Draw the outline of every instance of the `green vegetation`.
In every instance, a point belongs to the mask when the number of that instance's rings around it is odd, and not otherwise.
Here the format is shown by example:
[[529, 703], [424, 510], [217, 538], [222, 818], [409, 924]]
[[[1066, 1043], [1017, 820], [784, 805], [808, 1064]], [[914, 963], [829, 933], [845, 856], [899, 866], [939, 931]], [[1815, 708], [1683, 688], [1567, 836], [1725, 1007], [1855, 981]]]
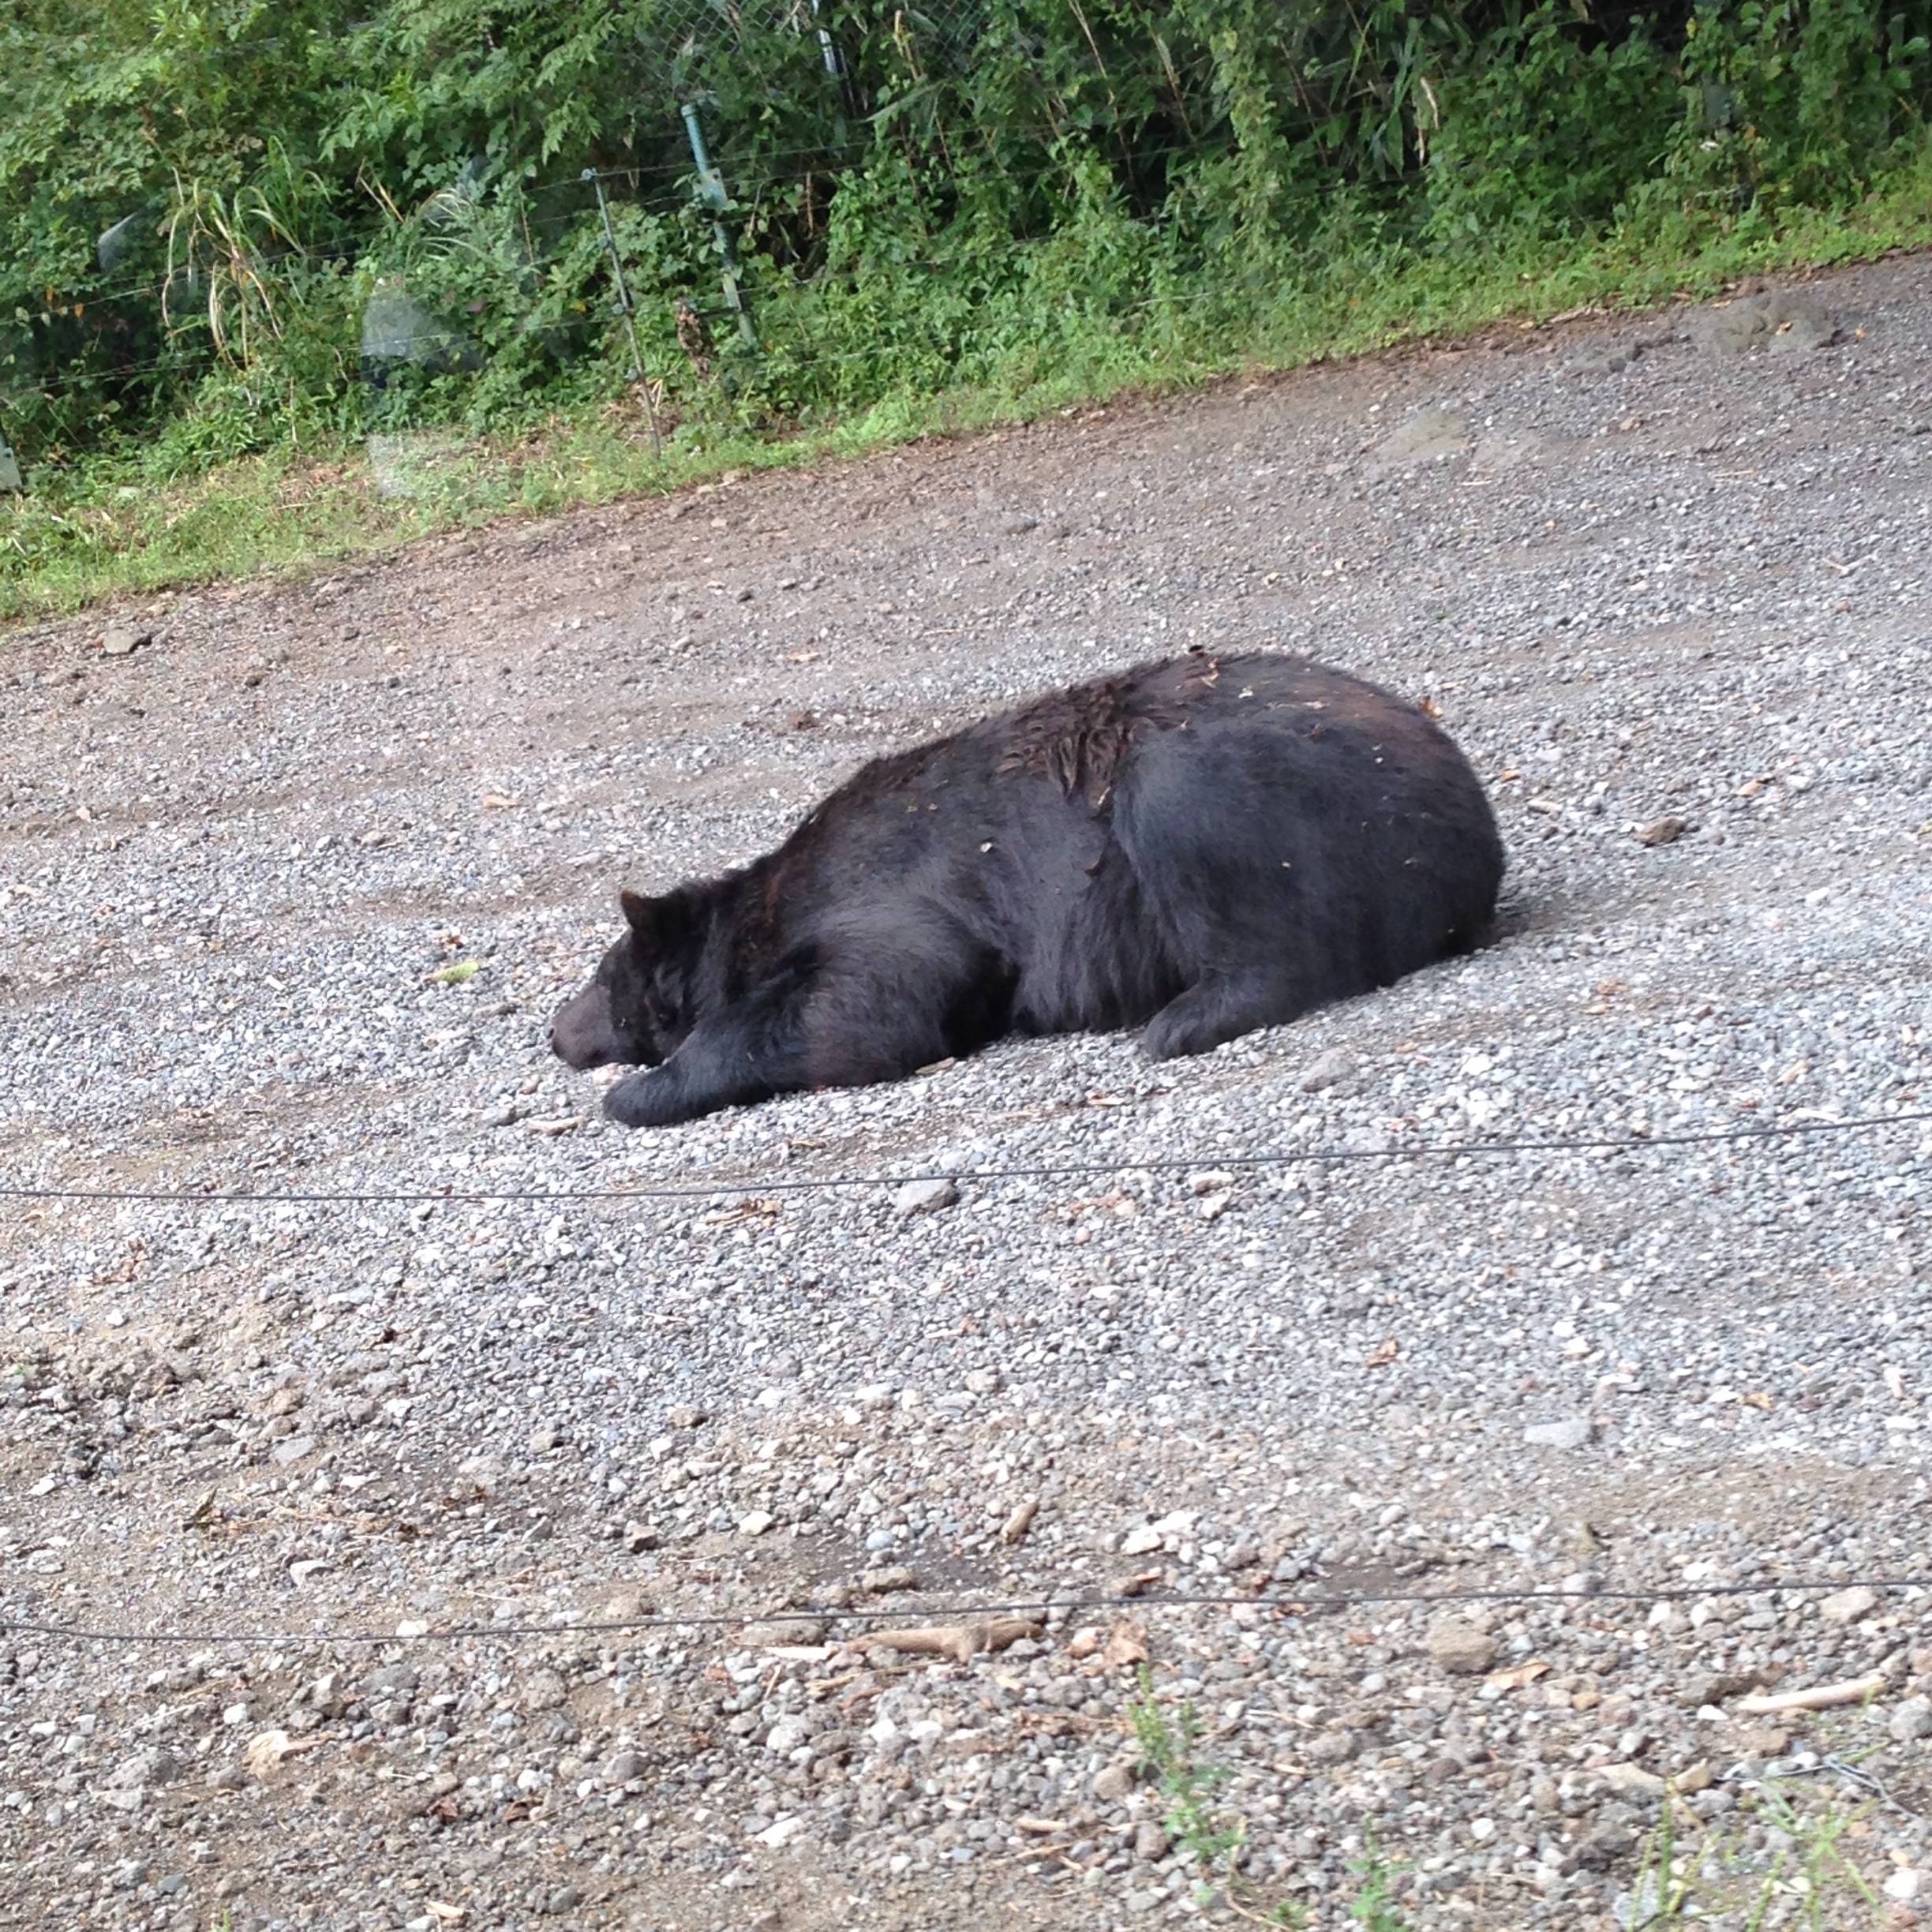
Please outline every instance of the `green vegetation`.
[[1350, 1910], [1350, 1918], [1372, 1932], [1409, 1932], [1408, 1923], [1398, 1912], [1392, 1899], [1392, 1889], [1397, 1872], [1385, 1863], [1372, 1829], [1366, 1833], [1366, 1845], [1363, 1855], [1351, 1863], [1350, 1870], [1361, 1881], [1360, 1888]]
[[[27, 470], [28, 494], [0, 511], [0, 616], [401, 542], [425, 531], [1036, 414], [1134, 388], [1167, 388], [1588, 303], [1647, 304], [1758, 269], [1849, 259], [1932, 240], [1932, 4], [1868, 0], [1676, 0], [1642, 13], [1618, 0], [934, 0], [922, 9], [871, 0], [17, 0], [0, 23], [0, 426]], [[365, 440], [427, 425], [455, 440], [401, 498], [376, 492]], [[680, 108], [694, 104], [728, 198], [720, 212], [703, 198]], [[725, 238], [757, 335], [743, 340], [723, 299]], [[635, 316], [623, 316], [590, 169], [597, 172]]]
[[[1241, 1919], [1292, 1932], [1308, 1923], [1306, 1911], [1293, 1900], [1282, 1900], [1263, 1908], [1244, 1898], [1237, 1871], [1246, 1837], [1243, 1822], [1213, 1810], [1211, 1795], [1228, 1777], [1225, 1769], [1196, 1755], [1202, 1729], [1193, 1704], [1183, 1702], [1171, 1715], [1155, 1696], [1151, 1671], [1141, 1667], [1139, 1694], [1128, 1706], [1128, 1724], [1139, 1751], [1142, 1773], [1152, 1780], [1163, 1803], [1165, 1826], [1173, 1841], [1196, 1861], [1204, 1877], [1199, 1890], [1204, 1902], [1215, 1895], [1208, 1879], [1219, 1875], [1228, 1903]], [[1371, 1932], [1410, 1932], [1392, 1898], [1397, 1870], [1386, 1862], [1371, 1828], [1363, 1852], [1348, 1867], [1357, 1882], [1347, 1915]]]
[[1173, 1839], [1204, 1867], [1211, 1870], [1239, 1852], [1245, 1836], [1238, 1823], [1218, 1818], [1209, 1807], [1210, 1795], [1228, 1775], [1221, 1767], [1197, 1760], [1194, 1750], [1201, 1735], [1199, 1717], [1191, 1703], [1183, 1703], [1171, 1718], [1154, 1694], [1151, 1672], [1142, 1666], [1140, 1695], [1129, 1705], [1129, 1726], [1140, 1754], [1142, 1770], [1152, 1779], [1165, 1806], [1166, 1828]]
[[1715, 1921], [1749, 1932], [1783, 1927], [1792, 1932], [1850, 1932], [1879, 1925], [1884, 1915], [1881, 1900], [1847, 1854], [1842, 1842], [1861, 1816], [1827, 1797], [1804, 1803], [1769, 1788], [1740, 1815], [1768, 1835], [1773, 1848], [1753, 1856], [1746, 1852], [1740, 1833], [1714, 1829], [1685, 1841], [1673, 1808], [1668, 1807], [1642, 1847], [1631, 1920], [1633, 1932], [1667, 1932]]

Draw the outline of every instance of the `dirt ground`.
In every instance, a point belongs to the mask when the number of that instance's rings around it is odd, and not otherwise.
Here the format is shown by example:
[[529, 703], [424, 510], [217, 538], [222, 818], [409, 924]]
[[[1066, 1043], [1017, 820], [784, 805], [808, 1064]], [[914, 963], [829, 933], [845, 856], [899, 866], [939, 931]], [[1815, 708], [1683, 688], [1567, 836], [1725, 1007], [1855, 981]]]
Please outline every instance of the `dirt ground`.
[[[311, 581], [199, 591], [0, 638], [0, 1919], [41, 1926], [1096, 1926], [1297, 1911], [1335, 1928], [1361, 1889], [1365, 1818], [1405, 1863], [1396, 1907], [1414, 1928], [1624, 1923], [1660, 1807], [1769, 1859], [1770, 1787], [1859, 1804], [1838, 1927], [1911, 1926], [1931, 1905], [1931, 1630], [1930, 1548], [1926, 1126], [1510, 1163], [1402, 1156], [1421, 1145], [1803, 1126], [1932, 1108], [1932, 263], [1910, 259], [1821, 280], [1828, 343], [1778, 320], [1740, 350], [1698, 316], [1575, 320], [882, 458], [454, 540]], [[1512, 859], [1496, 943], [1466, 961], [1180, 1068], [1151, 1068], [1125, 1039], [1020, 1043], [887, 1091], [801, 1098], [665, 1134], [626, 1135], [544, 1050], [546, 1018], [614, 932], [614, 893], [750, 858], [860, 759], [1078, 675], [1192, 646], [1301, 649], [1431, 700], [1492, 787]], [[1245, 1863], [1205, 1858], [1129, 1735], [1140, 1646], [1164, 1698], [1198, 1704]], [[953, 1664], [880, 1649], [836, 1611], [1061, 1598], [1012, 1649]], [[1875, 1675], [1870, 1709], [1767, 1732], [1727, 1708], [1742, 1693]], [[1308, 1610], [1346, 1589], [1572, 1590], [1569, 1601], [1460, 1608], [1465, 1663], [1426, 1604]], [[957, 1201], [913, 1215], [886, 1185], [788, 1191], [794, 1181], [957, 1174]], [[443, 1200], [669, 1186], [688, 1198]], [[722, 1625], [790, 1605], [829, 1614], [777, 1634]], [[64, 1198], [102, 1189], [271, 1200]], [[1168, 1593], [1264, 1601], [1162, 1609]]]

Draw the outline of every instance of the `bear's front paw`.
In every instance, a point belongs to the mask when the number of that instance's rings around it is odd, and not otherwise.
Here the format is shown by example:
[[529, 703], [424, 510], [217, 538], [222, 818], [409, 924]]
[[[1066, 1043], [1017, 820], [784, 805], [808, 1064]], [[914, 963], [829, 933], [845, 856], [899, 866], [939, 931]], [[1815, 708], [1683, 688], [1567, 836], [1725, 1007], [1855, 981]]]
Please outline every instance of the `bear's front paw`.
[[602, 1104], [606, 1116], [622, 1125], [632, 1128], [663, 1125], [679, 1117], [674, 1086], [656, 1071], [646, 1071], [629, 1076], [609, 1088]]

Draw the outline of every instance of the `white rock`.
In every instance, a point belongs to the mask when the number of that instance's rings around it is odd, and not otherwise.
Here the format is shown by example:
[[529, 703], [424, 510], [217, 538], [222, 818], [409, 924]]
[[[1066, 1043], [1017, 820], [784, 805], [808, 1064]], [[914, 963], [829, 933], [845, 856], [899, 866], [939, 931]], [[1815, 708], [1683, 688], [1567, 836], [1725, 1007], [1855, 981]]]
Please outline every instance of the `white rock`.
[[1522, 1432], [1525, 1444], [1571, 1450], [1585, 1447], [1592, 1440], [1595, 1425], [1589, 1419], [1581, 1417], [1527, 1426]]
[[1916, 1743], [1932, 1737], [1932, 1698], [1920, 1695], [1903, 1702], [1892, 1714], [1888, 1728], [1890, 1736], [1899, 1743]]
[[1860, 1620], [1878, 1606], [1878, 1593], [1868, 1587], [1861, 1586], [1849, 1588], [1824, 1597], [1819, 1604], [1820, 1615], [1827, 1621], [1839, 1624], [1849, 1624]]
[[951, 1180], [937, 1178], [911, 1181], [896, 1190], [892, 1197], [893, 1208], [902, 1218], [909, 1218], [948, 1208], [958, 1203], [958, 1190]]
[[1438, 1668], [1450, 1674], [1474, 1675], [1488, 1670], [1497, 1655], [1497, 1646], [1492, 1637], [1468, 1625], [1453, 1619], [1446, 1619], [1430, 1628], [1425, 1642], [1428, 1654]]

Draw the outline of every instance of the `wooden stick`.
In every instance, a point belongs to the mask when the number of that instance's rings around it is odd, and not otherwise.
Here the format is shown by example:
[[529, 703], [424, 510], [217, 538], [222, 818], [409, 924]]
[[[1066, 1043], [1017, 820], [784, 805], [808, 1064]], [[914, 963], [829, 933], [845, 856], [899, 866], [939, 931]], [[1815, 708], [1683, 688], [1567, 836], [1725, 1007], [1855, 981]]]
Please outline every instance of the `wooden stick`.
[[1037, 1637], [1041, 1631], [1039, 1624], [1020, 1619], [998, 1618], [969, 1625], [925, 1627], [873, 1633], [864, 1640], [868, 1644], [913, 1653], [938, 1655], [964, 1663], [979, 1653], [1003, 1650], [1021, 1639]]
[[1885, 1690], [1888, 1680], [1880, 1674], [1864, 1678], [1775, 1694], [1747, 1696], [1738, 1700], [1733, 1707], [1739, 1713], [1756, 1715], [1822, 1709], [1862, 1703]]

